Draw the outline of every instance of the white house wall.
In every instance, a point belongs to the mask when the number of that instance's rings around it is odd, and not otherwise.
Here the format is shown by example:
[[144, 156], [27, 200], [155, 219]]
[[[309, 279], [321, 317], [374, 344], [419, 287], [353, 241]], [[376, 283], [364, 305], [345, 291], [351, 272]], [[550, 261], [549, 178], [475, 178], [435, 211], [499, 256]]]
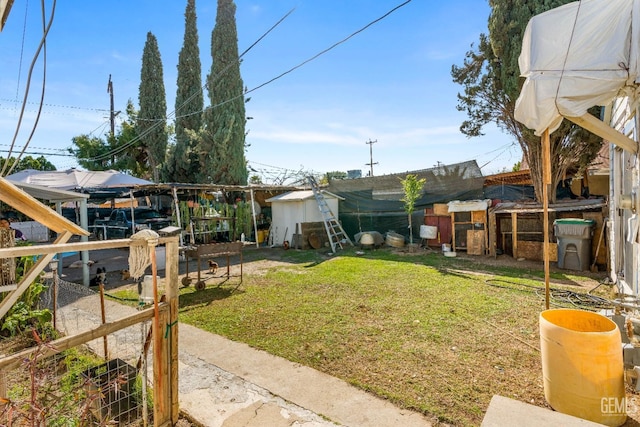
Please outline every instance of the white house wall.
[[[640, 170], [638, 163], [638, 155], [611, 146], [610, 155], [610, 189], [609, 220], [610, 276], [623, 293], [638, 295], [639, 289], [639, 245], [638, 228], [640, 221]], [[638, 141], [638, 116], [637, 111], [638, 103], [627, 97], [615, 99], [612, 108], [611, 125], [634, 140]], [[635, 210], [631, 209], [631, 199], [635, 204]], [[629, 200], [631, 194], [635, 195]]]

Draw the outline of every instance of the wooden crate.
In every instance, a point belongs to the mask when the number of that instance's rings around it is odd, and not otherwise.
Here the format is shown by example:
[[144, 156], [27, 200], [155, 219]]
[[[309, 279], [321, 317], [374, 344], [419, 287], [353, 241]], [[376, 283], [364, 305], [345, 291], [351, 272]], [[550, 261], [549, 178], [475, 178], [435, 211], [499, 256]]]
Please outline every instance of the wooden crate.
[[486, 221], [486, 211], [472, 211], [471, 214], [471, 222], [476, 223], [480, 223], [484, 224]]
[[[539, 261], [544, 261], [543, 242], [518, 241], [518, 258], [524, 258], [528, 260]], [[551, 262], [557, 262], [557, 243], [549, 243], [549, 258]]]
[[448, 206], [447, 204], [434, 204], [433, 207], [433, 211], [435, 215], [443, 216], [447, 216], [449, 215]]
[[467, 230], [467, 253], [470, 255], [484, 255], [485, 251], [485, 234], [484, 230]]

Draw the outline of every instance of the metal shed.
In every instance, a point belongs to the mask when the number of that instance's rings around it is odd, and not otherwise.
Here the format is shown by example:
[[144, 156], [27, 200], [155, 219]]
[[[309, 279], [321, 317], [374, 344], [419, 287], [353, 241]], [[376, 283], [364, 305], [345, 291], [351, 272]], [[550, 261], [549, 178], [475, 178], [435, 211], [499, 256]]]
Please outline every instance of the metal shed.
[[[292, 241], [293, 235], [300, 232], [302, 223], [324, 222], [316, 200], [312, 190], [301, 190], [299, 191], [292, 191], [268, 199], [265, 201], [271, 203], [272, 211], [272, 219], [270, 235], [270, 243], [274, 245], [281, 245], [286, 241]], [[328, 191], [321, 191], [329, 207], [336, 218], [339, 218], [339, 201], [344, 199]]]

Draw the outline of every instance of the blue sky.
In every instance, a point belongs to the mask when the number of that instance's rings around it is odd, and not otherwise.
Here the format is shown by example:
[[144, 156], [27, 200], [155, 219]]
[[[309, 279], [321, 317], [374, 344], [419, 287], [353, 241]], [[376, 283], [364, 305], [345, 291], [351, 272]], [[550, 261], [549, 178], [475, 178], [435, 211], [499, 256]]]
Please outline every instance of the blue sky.
[[[263, 173], [266, 181], [286, 170], [303, 170], [316, 172], [362, 170], [364, 175], [370, 170], [370, 140], [377, 141], [372, 147], [375, 175], [408, 171], [476, 159], [485, 175], [509, 169], [522, 157], [512, 138], [491, 126], [483, 137], [469, 139], [458, 131], [466, 115], [456, 110], [458, 86], [450, 80], [451, 65], [462, 63], [465, 53], [486, 29], [490, 6], [483, 0], [452, 0], [444, 2], [414, 0], [322, 56], [274, 82], [251, 93], [247, 108], [248, 149], [246, 155], [251, 167]], [[78, 166], [73, 158], [61, 156], [75, 135], [105, 136], [109, 129], [109, 96], [106, 89], [110, 73], [114, 84], [115, 110], [124, 110], [128, 98], [137, 105], [142, 53], [148, 30], [157, 37], [163, 64], [168, 113], [174, 110], [178, 54], [183, 42], [185, 1], [117, 0], [109, 2], [57, 2], [54, 20], [47, 42], [47, 73], [44, 109], [27, 151], [44, 154], [60, 169]], [[245, 86], [251, 90], [331, 46], [401, 4], [404, 0], [235, 0], [239, 51], [244, 51], [291, 9], [293, 13], [243, 57], [241, 72]], [[15, 2], [0, 38], [0, 155], [4, 156], [14, 136], [30, 64], [42, 32], [39, 2]], [[203, 76], [208, 73], [211, 65], [210, 43], [217, 5], [216, 0], [196, 0], [196, 5]], [[32, 129], [42, 84], [42, 59], [34, 68], [27, 110], [16, 144], [20, 150]]]

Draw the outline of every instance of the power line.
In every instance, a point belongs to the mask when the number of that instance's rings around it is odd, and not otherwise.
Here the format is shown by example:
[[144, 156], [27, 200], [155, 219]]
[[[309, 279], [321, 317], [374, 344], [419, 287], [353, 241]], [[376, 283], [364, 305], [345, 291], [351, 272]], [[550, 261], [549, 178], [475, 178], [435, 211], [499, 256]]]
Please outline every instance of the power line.
[[[231, 98], [215, 105], [210, 106], [209, 108], [217, 108], [229, 102], [233, 101], [270, 84], [321, 56], [347, 41], [368, 28], [384, 19], [399, 9], [411, 2], [413, 0], [407, 0], [396, 6], [381, 16], [355, 31], [348, 36], [284, 72], [277, 76], [251, 89], [246, 91], [242, 94]], [[82, 160], [95, 161], [99, 161], [121, 152], [141, 140], [146, 134], [138, 136], [122, 146], [101, 155], [91, 158]], [[287, 17], [294, 10], [291, 10], [255, 42], [238, 57], [240, 59], [261, 40]], [[150, 132], [163, 122], [160, 121], [148, 129], [147, 133]], [[219, 77], [222, 73], [226, 71], [231, 64], [230, 64], [218, 75], [213, 78]], [[175, 115], [175, 110], [166, 116], [168, 117]], [[203, 111], [191, 113], [190, 114], [202, 113]], [[190, 100], [188, 99], [185, 104]], [[175, 116], [179, 117], [185, 116]]]
[[[51, 153], [35, 151], [23, 151], [22, 154], [33, 155], [45, 156], [66, 157], [75, 157], [73, 154]], [[9, 153], [9, 150], [4, 149], [0, 149], [0, 152], [5, 153]]]
[[[92, 108], [87, 107], [73, 106], [59, 104], [43, 103], [41, 104], [46, 107], [61, 108], [81, 110], [90, 111], [103, 112], [107, 112], [110, 110], [106, 109]], [[5, 98], [0, 98], [0, 102], [7, 102], [14, 103], [17, 101]], [[31, 101], [32, 102], [26, 102], [27, 105], [40, 105], [40, 103]]]
[[[63, 148], [59, 148], [41, 147], [31, 147], [32, 149], [41, 150], [58, 151], [67, 152], [67, 149]], [[9, 145], [10, 144], [6, 144], [0, 143], [0, 146], [4, 146], [8, 147]]]
[[380, 17], [372, 21], [353, 33], [313, 56], [277, 76], [266, 82], [246, 92], [247, 94], [259, 89], [275, 81], [301, 67], [323, 55], [339, 45], [344, 43], [356, 35], [365, 30], [369, 27], [382, 20], [394, 12], [412, 1], [413, 0], [406, 0], [406, 1], [392, 9]]

